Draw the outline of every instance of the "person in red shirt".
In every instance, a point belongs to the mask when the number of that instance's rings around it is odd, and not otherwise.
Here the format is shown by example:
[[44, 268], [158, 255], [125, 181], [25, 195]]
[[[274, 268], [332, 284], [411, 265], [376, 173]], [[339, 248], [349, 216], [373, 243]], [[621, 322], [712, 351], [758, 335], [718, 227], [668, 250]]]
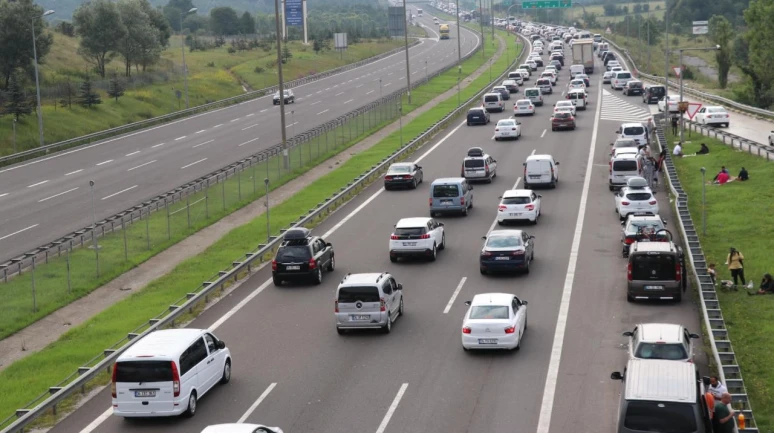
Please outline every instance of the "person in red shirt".
[[718, 175], [717, 178], [717, 183], [721, 185], [726, 183], [728, 182], [730, 178], [729, 174], [725, 171], [721, 171]]

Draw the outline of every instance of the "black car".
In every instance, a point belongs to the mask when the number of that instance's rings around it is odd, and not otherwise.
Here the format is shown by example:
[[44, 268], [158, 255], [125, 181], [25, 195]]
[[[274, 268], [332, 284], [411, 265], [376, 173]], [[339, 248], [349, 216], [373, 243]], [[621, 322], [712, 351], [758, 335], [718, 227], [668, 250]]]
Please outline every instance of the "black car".
[[614, 53], [610, 51], [609, 51], [603, 56], [602, 60], [605, 66], [607, 66], [608, 62], [613, 60], [617, 60], [617, 59]]
[[423, 174], [422, 167], [412, 162], [402, 162], [393, 164], [389, 167], [387, 172], [384, 177], [384, 188], [387, 190], [397, 187], [408, 187], [416, 190], [418, 184], [423, 182]]
[[551, 65], [555, 66], [556, 70], [559, 71], [561, 70], [563, 65], [562, 65], [561, 61], [555, 58], [552, 58], [550, 62]]
[[321, 237], [312, 236], [309, 229], [301, 227], [287, 230], [284, 235], [283, 240], [272, 263], [272, 274], [274, 286], [281, 286], [283, 281], [312, 280], [317, 284], [322, 284], [323, 270], [333, 271], [335, 267], [335, 258], [332, 244], [324, 241]]
[[651, 86], [646, 86], [642, 94], [643, 102], [649, 104], [656, 103], [666, 95], [666, 88], [662, 85], [649, 85]]
[[553, 54], [552, 56], [551, 54], [550, 60], [558, 60], [563, 67], [564, 65], [564, 56], [561, 54]]
[[[295, 97], [291, 89], [285, 89], [284, 92], [284, 104], [296, 103], [295, 102]], [[274, 93], [273, 98], [273, 105], [279, 105], [280, 103], [280, 92], [278, 91]]]
[[499, 93], [501, 96], [503, 100], [509, 100], [510, 98], [510, 92], [506, 87], [502, 86], [494, 86], [490, 92], [491, 93]]
[[642, 82], [637, 80], [633, 80], [626, 83], [623, 88], [623, 95], [629, 96], [634, 95], [642, 95], [644, 91]]
[[467, 125], [481, 124], [485, 125], [490, 123], [490, 113], [483, 108], [479, 107], [475, 107], [470, 109], [467, 114]]

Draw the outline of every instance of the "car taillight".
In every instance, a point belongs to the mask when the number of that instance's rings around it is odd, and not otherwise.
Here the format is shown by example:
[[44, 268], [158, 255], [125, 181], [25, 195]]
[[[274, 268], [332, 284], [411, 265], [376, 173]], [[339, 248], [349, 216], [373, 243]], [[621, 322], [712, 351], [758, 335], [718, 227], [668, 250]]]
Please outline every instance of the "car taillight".
[[385, 312], [386, 310], [386, 302], [384, 298], [380, 298], [380, 312]]
[[527, 108], [531, 109], [535, 108], [531, 105]]
[[420, 237], [420, 239], [428, 239], [430, 238], [430, 234], [422, 234]]
[[391, 176], [385, 176], [385, 178], [383, 179], [387, 180], [391, 180], [394, 178]]
[[516, 256], [524, 255], [525, 253], [524, 251], [520, 250], [516, 250], [511, 253], [511, 255]]
[[465, 205], [465, 199], [464, 197], [460, 197], [460, 205], [463, 206]]
[[392, 234], [390, 237], [391, 240], [397, 240], [400, 238], [396, 235]]
[[498, 132], [499, 130], [499, 128], [496, 128], [495, 131]]
[[492, 253], [488, 251], [482, 251], [481, 254], [483, 256], [488, 257], [492, 256]]
[[626, 245], [630, 245], [634, 243], [634, 239], [632, 238], [626, 238], [625, 237], [624, 242]]
[[433, 202], [433, 199], [431, 198], [428, 199], [429, 205], [430, 206], [432, 206]]
[[337, 299], [335, 302], [334, 300], [334, 307], [335, 313], [339, 313], [339, 307]]
[[570, 121], [574, 121], [574, 117], [570, 117], [568, 118]]
[[308, 266], [310, 270], [313, 270], [317, 268], [317, 264], [315, 259], [311, 257], [308, 263]]
[[569, 101], [570, 97], [569, 94], [568, 96], [567, 94], [566, 99], [568, 99]]
[[277, 267], [277, 262], [276, 260], [272, 260], [272, 270], [275, 271], [277, 270], [278, 266]]
[[111, 393], [113, 398], [117, 397], [116, 383], [117, 377], [117, 373], [118, 365], [116, 362], [113, 366], [111, 384]]
[[498, 211], [502, 212], [503, 211], [507, 210], [507, 206], [503, 205], [499, 205], [498, 207]]
[[526, 210], [532, 211], [533, 209], [534, 211], [535, 206], [533, 204], [529, 204], [525, 206]]
[[506, 327], [505, 330], [505, 334], [511, 334], [515, 333], [515, 327], [511, 327]]
[[621, 201], [621, 205], [623, 206], [627, 206], [631, 203], [626, 201]]
[[175, 362], [171, 361], [172, 376], [173, 388], [173, 397], [179, 397], [180, 393], [180, 376]]
[[656, 205], [657, 203], [657, 201], [656, 200], [652, 200], [648, 202], [651, 205]]
[[678, 262], [675, 269], [676, 277], [677, 282], [678, 281], [681, 281], [682, 273], [682, 268], [680, 264]]
[[462, 329], [462, 333], [465, 334], [471, 334], [471, 330], [472, 331], [470, 327], [463, 327]]
[[627, 277], [628, 281], [632, 281], [632, 264], [630, 263], [628, 263], [627, 268]]

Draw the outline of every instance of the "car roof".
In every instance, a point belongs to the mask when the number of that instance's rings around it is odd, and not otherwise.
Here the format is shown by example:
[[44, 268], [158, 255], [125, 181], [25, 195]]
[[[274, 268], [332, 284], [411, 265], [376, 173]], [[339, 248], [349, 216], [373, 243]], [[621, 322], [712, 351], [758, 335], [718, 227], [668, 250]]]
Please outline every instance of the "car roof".
[[536, 155], [531, 155], [527, 157], [526, 161], [540, 160], [544, 160], [553, 159], [552, 155], [546, 154], [534, 154]]
[[461, 177], [448, 177], [446, 178], [439, 178], [435, 179], [432, 183], [432, 185], [445, 184], [458, 184], [464, 182], [465, 182], [465, 178]]
[[370, 285], [374, 285], [379, 280], [382, 275], [388, 275], [385, 273], [380, 273], [363, 273], [349, 274], [344, 277], [341, 282], [339, 286], [347, 286]]
[[627, 222], [638, 221], [644, 221], [648, 222], [651, 221], [656, 222], [663, 223], [659, 215], [642, 215], [628, 214]]
[[512, 122], [516, 122], [516, 120], [512, 118], [505, 118], [507, 119], [502, 119], [498, 120], [498, 124], [502, 122], [508, 122], [508, 123]]
[[[517, 104], [522, 103], [530, 103], [531, 105], [531, 100], [529, 99], [521, 99], [516, 101]], [[533, 90], [531, 89], [525, 89], [528, 90]], [[538, 90], [540, 89], [535, 89]]]
[[624, 398], [630, 400], [689, 402], [695, 402], [697, 398], [696, 368], [693, 363], [683, 362], [676, 362], [671, 360], [649, 359], [630, 359], [627, 365]]
[[503, 194], [503, 198], [522, 197], [530, 197], [533, 192], [532, 190], [526, 189], [513, 189], [511, 190], [506, 190]]
[[416, 163], [412, 162], [397, 162], [399, 163], [394, 163], [389, 167], [400, 167], [405, 166], [414, 167], [412, 166]]
[[725, 111], [726, 111], [725, 107], [721, 106], [707, 106], [704, 108], [711, 109], [721, 109]]
[[501, 305], [510, 306], [512, 302], [515, 295], [511, 294], [503, 293], [484, 293], [482, 294], [477, 294], [471, 302], [471, 306], [492, 305]]
[[639, 339], [644, 342], [677, 342], [681, 343], [683, 339], [682, 334], [683, 330], [683, 326], [678, 324], [656, 323], [638, 324], [639, 332]]
[[505, 86], [501, 85], [500, 85], [493, 86], [493, 89], [498, 89], [500, 88], [505, 89]]
[[482, 107], [473, 107], [469, 109], [469, 113], [471, 111], [482, 111], [486, 110]]
[[189, 345], [206, 331], [202, 329], [185, 328], [181, 329], [176, 329], [158, 330], [147, 335], [126, 350], [116, 361], [132, 361], [130, 360], [155, 358], [174, 359], [187, 349]]
[[622, 129], [624, 127], [630, 127], [634, 126], [639, 127], [644, 127], [644, 125], [640, 122], [628, 122], [626, 123], [622, 123], [621, 125]]
[[223, 424], [211, 425], [205, 428], [201, 433], [253, 433], [260, 427], [268, 428], [274, 431], [278, 430], [278, 427], [271, 427], [263, 425], [255, 424], [235, 424]]
[[407, 228], [427, 226], [425, 225], [432, 219], [427, 217], [411, 217], [409, 218], [404, 218], [398, 221], [398, 223], [394, 226], [397, 228]]
[[676, 252], [673, 246], [672, 242], [637, 242], [637, 247], [630, 255], [641, 251], [646, 252], [650, 251], [657, 252]]

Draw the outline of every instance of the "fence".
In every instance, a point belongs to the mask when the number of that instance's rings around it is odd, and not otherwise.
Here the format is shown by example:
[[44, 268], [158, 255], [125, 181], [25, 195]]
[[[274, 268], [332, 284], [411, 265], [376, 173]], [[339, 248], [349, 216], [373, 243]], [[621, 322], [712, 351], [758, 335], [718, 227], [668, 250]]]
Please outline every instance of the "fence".
[[[270, 260], [280, 241], [279, 236], [271, 236], [265, 244], [259, 244], [257, 249], [236, 260], [225, 270], [221, 271], [144, 324], [128, 333], [126, 337], [90, 360], [67, 377], [11, 416], [0, 422], [0, 427], [6, 426], [0, 433], [14, 433], [21, 432], [38, 418], [52, 410], [55, 415], [57, 405], [72, 395], [85, 392], [86, 385], [108, 372], [115, 361], [133, 342], [156, 330], [176, 326], [176, 322], [184, 318], [212, 296], [216, 296], [229, 286], [250, 274], [254, 268]], [[389, 165], [409, 155], [460, 116], [471, 106], [480, 104], [480, 99], [493, 83], [499, 82], [506, 77], [509, 68], [472, 97], [453, 110], [439, 121], [361, 175], [356, 177], [338, 192], [311, 209], [286, 228], [279, 230], [280, 234], [293, 227], [314, 225], [350, 199], [373, 181], [380, 179]], [[369, 105], [391, 98], [386, 102], [392, 102], [404, 93], [404, 89]], [[526, 51], [522, 49], [510, 66], [515, 66]], [[411, 86], [422, 84], [426, 78]], [[465, 57], [474, 55], [475, 50]], [[442, 73], [439, 71], [429, 78]], [[457, 66], [453, 64], [447, 70]], [[245, 162], [241, 161], [229, 167]], [[179, 193], [187, 187], [181, 187]]]
[[[169, 114], [135, 122], [118, 127], [31, 149], [0, 157], [0, 167], [13, 164], [47, 154], [53, 151], [59, 151], [96, 142], [127, 133], [212, 110], [229, 106], [255, 99], [276, 92], [278, 87], [272, 86], [267, 88], [249, 92], [233, 97], [174, 112]], [[284, 83], [287, 88], [292, 88], [312, 82], [353, 69], [357, 68], [401, 52], [405, 48], [398, 48], [385, 53], [347, 65]], [[409, 46], [413, 46], [421, 42], [415, 41]]]

